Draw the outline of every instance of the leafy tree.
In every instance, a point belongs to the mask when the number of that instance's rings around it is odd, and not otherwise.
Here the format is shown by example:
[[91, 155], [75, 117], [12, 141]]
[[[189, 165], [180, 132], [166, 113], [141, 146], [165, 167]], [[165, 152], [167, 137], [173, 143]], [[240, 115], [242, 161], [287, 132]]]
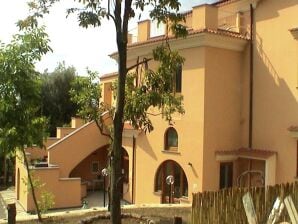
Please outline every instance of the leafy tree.
[[41, 82], [39, 73], [35, 71], [34, 63], [41, 59], [42, 55], [46, 54], [50, 49], [48, 45], [48, 37], [43, 28], [27, 27], [18, 34], [14, 36], [12, 42], [6, 45], [0, 44], [0, 149], [6, 151], [6, 153], [19, 149], [23, 155], [28, 174], [28, 178], [33, 198], [40, 222], [41, 218], [35, 194], [35, 190], [32, 184], [32, 179], [29, 171], [30, 167], [25, 152], [25, 146], [31, 147], [34, 143], [42, 147], [46, 120], [39, 115], [40, 95], [40, 86]]
[[[160, 108], [161, 113], [166, 114], [165, 118], [171, 120], [171, 114], [175, 111], [183, 112], [181, 105], [181, 99], [172, 94], [171, 81], [176, 68], [183, 61], [176, 52], [172, 52], [167, 44], [160, 47], [153, 53], [154, 58], [162, 63], [156, 72], [147, 69], [145, 78], [140, 86], [133, 85], [133, 79], [140, 75], [130, 71], [143, 63], [147, 64], [148, 60], [142, 61], [131, 67], [127, 67], [127, 60], [128, 26], [129, 20], [133, 18], [139, 12], [150, 9], [150, 18], [159, 22], [157, 23], [165, 23], [170, 30], [178, 37], [187, 35], [186, 28], [179, 23], [184, 20], [183, 15], [179, 14], [180, 4], [178, 0], [108, 0], [104, 1], [100, 0], [77, 0], [82, 4], [82, 8], [70, 8], [67, 13], [77, 13], [78, 17], [79, 25], [86, 28], [90, 26], [100, 26], [103, 19], [113, 20], [116, 32], [116, 38], [118, 53], [118, 77], [115, 91], [116, 93], [116, 102], [115, 107], [111, 110], [113, 114], [113, 130], [111, 134], [112, 146], [111, 155], [113, 159], [111, 161], [111, 223], [116, 224], [121, 223], [120, 196], [120, 185], [118, 184], [121, 177], [121, 155], [123, 126], [125, 121], [130, 121], [135, 128], [142, 128], [149, 131], [153, 129], [147, 110], [151, 105]], [[39, 16], [43, 13], [48, 13], [51, 5], [58, 0], [36, 0], [37, 2], [30, 4], [35, 10], [35, 15]], [[93, 108], [93, 104], [88, 104], [86, 109]], [[98, 114], [91, 118], [96, 120], [99, 118]], [[100, 108], [99, 112], [104, 109]]]
[[55, 136], [56, 132], [56, 127], [60, 127], [64, 125], [69, 123], [72, 117], [76, 115], [77, 105], [71, 101], [69, 93], [71, 86], [71, 84], [75, 78], [76, 74], [76, 71], [74, 67], [66, 67], [64, 62], [58, 65], [52, 73], [45, 72], [42, 75], [41, 95], [41, 99], [42, 104], [41, 109], [43, 115], [48, 118], [50, 136]]

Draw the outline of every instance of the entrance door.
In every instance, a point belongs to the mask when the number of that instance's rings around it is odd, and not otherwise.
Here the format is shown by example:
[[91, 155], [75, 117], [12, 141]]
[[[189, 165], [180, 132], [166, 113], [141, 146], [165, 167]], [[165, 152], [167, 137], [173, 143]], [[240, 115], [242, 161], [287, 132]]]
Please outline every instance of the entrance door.
[[227, 188], [229, 188], [233, 186], [233, 162], [225, 162], [220, 164], [220, 189]]
[[[163, 162], [158, 169], [155, 179], [155, 191], [161, 193], [161, 203], [179, 203], [181, 197], [188, 197], [188, 185], [186, 176], [183, 170], [180, 166], [179, 164], [174, 161], [170, 160]], [[166, 178], [171, 174], [174, 178], [174, 184], [169, 186], [166, 182]]]

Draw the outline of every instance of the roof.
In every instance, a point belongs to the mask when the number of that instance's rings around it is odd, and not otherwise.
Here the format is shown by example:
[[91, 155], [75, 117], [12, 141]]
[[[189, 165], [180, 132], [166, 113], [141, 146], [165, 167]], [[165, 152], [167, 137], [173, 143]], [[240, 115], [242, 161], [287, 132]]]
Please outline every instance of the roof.
[[118, 75], [118, 73], [116, 72], [112, 72], [114, 73], [109, 73], [101, 75], [100, 78], [100, 79], [113, 77]]
[[[196, 30], [190, 29], [187, 36], [190, 36], [202, 33], [207, 33], [225, 36], [247, 40], [250, 39], [244, 35], [241, 34], [236, 32], [224, 30], [223, 29], [211, 30], [213, 29], [203, 28], [205, 29], [200, 29]], [[144, 45], [146, 44], [158, 42], [166, 39], [166, 37], [165, 35], [161, 35], [161, 36], [154, 37], [149, 39], [150, 40], [139, 42], [133, 43], [129, 45], [128, 44], [128, 48], [132, 48], [132, 47]], [[176, 39], [176, 37], [175, 36], [171, 36], [167, 39]]]
[[277, 154], [277, 152], [269, 150], [259, 149], [239, 148], [241, 149], [234, 150], [230, 150], [216, 151], [216, 155], [218, 155], [225, 156], [225, 155], [229, 156], [246, 157], [266, 159], [273, 155]]

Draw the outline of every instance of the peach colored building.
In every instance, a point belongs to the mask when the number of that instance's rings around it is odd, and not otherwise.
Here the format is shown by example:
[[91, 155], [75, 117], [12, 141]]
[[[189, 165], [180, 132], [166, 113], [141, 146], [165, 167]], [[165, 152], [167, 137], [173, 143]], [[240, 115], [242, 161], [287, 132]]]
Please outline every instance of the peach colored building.
[[[184, 39], [170, 38], [171, 47], [179, 51], [186, 60], [181, 70], [176, 91], [184, 95], [184, 106], [186, 113], [182, 115], [174, 115], [172, 125], [157, 116], [152, 117], [154, 131], [148, 134], [125, 125], [123, 136], [123, 198], [129, 202], [137, 204], [148, 203], [168, 203], [169, 187], [166, 183], [166, 176], [174, 175], [173, 194], [172, 203], [191, 203], [192, 192], [218, 189], [232, 186], [271, 185], [278, 183], [295, 181], [298, 174], [298, 102], [298, 22], [297, 18], [298, 0], [226, 0], [210, 5], [198, 5], [185, 14], [189, 35]], [[57, 128], [57, 139], [50, 139], [46, 142], [47, 150], [41, 152], [34, 149], [28, 150], [28, 158], [33, 159], [44, 157], [44, 163], [38, 163], [33, 168], [35, 176], [45, 183], [44, 188], [55, 194], [55, 204], [56, 208], [80, 206], [82, 198], [93, 188], [102, 188], [102, 177], [98, 177], [98, 171], [108, 165], [107, 150], [109, 142], [107, 137], [101, 135], [94, 123], [81, 124], [78, 119], [74, 119], [71, 128]], [[161, 43], [163, 36], [154, 37], [150, 35], [151, 25], [150, 21], [138, 22], [138, 31], [137, 40], [128, 45], [128, 66], [134, 64], [138, 58], [149, 58], [153, 48]], [[23, 192], [24, 186], [21, 180], [26, 174], [22, 162], [16, 164], [16, 188], [18, 199], [27, 210], [33, 210], [31, 195]], [[103, 85], [103, 100], [107, 103], [113, 104], [113, 95], [111, 91], [111, 83], [118, 75], [108, 74], [101, 77]], [[148, 66], [156, 67], [155, 62], [150, 62]], [[117, 53], [110, 56], [117, 60]]]

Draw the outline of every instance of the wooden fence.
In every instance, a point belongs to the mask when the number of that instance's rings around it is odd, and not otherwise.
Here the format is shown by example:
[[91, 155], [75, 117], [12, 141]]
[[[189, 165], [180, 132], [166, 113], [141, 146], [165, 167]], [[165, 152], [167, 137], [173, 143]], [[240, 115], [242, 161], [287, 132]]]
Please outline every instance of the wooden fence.
[[[242, 198], [246, 192], [250, 192], [254, 205], [258, 221], [259, 224], [265, 223], [269, 215], [277, 196], [283, 198], [290, 194], [296, 207], [298, 207], [298, 184], [296, 181], [295, 183], [264, 187], [244, 188], [233, 188], [217, 191], [219, 192], [206, 192], [193, 194], [192, 213], [192, 224], [235, 224], [248, 223], [243, 205]], [[280, 221], [290, 221], [286, 210], [284, 208]]]

